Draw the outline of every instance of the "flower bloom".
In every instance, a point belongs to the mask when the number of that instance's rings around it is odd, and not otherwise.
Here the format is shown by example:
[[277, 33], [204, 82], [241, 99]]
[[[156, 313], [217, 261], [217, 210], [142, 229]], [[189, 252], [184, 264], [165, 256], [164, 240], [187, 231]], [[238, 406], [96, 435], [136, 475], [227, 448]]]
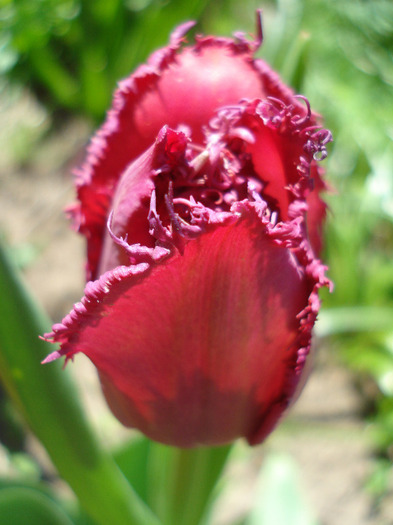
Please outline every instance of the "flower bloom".
[[325, 188], [317, 162], [326, 156], [326, 143], [332, 139], [329, 131], [322, 129], [304, 97], [296, 96], [262, 60], [252, 58], [262, 39], [250, 42], [241, 34], [233, 38], [197, 37], [194, 45], [184, 46], [184, 35], [193, 24], [187, 23], [173, 32], [169, 46], [154, 53], [148, 62], [120, 84], [105, 123], [92, 140], [85, 163], [78, 171], [76, 181], [79, 202], [71, 211], [75, 224], [87, 238], [87, 283], [83, 299], [60, 324], [56, 324], [45, 339], [60, 343], [60, 349], [46, 358], [45, 363], [64, 355], [67, 361], [81, 351], [96, 365], [104, 394], [115, 416], [126, 425], [137, 428], [154, 440], [175, 446], [218, 445], [244, 436], [251, 445], [261, 442], [271, 431], [299, 389], [310, 349], [312, 328], [319, 308], [318, 288], [328, 284], [324, 267], [318, 259], [325, 206], [318, 193]]

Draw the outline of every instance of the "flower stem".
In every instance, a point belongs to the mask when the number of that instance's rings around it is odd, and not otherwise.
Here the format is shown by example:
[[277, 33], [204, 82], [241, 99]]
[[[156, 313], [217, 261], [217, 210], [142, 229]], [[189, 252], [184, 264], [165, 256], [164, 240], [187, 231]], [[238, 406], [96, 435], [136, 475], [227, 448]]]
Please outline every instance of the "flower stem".
[[206, 513], [211, 500], [212, 492], [223, 469], [231, 447], [227, 446], [210, 448], [180, 449], [155, 444], [151, 453], [150, 462], [150, 470], [151, 486], [150, 501], [152, 507], [165, 525], [198, 525]]

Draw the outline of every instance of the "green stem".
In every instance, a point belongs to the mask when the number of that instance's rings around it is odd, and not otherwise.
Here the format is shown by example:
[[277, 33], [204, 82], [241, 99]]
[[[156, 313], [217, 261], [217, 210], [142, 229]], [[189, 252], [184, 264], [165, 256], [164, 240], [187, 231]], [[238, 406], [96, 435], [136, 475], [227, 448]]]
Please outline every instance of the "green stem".
[[141, 501], [126, 481], [111, 456], [102, 449], [88, 424], [75, 392], [75, 386], [66, 370], [61, 370], [61, 364], [57, 362], [46, 366], [39, 364], [51, 348], [46, 343], [38, 339], [38, 335], [43, 333], [50, 325], [44, 314], [39, 309], [27, 292], [0, 243], [0, 379], [8, 393], [32, 430], [45, 447], [59, 473], [69, 484], [74, 491], [83, 507], [98, 524], [135, 525], [158, 525], [158, 521], [151, 512]]
[[153, 444], [150, 461], [151, 494], [150, 499], [152, 507], [165, 525], [198, 525], [206, 513], [211, 500], [212, 492], [223, 469], [231, 447], [227, 446], [211, 448], [179, 449], [157, 444]]

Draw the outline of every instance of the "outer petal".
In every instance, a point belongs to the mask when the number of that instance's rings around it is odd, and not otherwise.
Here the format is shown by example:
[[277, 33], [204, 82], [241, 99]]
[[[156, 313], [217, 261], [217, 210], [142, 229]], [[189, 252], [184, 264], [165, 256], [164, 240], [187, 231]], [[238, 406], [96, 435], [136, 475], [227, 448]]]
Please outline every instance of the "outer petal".
[[271, 431], [289, 402], [299, 380], [310, 345], [311, 330], [318, 306], [315, 289], [324, 283], [323, 268], [316, 268], [307, 259], [307, 252], [300, 247], [291, 250], [287, 233], [273, 227], [260, 216], [258, 203], [245, 202], [236, 204], [232, 220], [211, 227], [203, 234], [186, 245], [183, 257], [174, 251], [172, 256], [155, 263], [118, 268], [105, 274], [97, 282], [88, 284], [85, 297], [68, 317], [46, 337], [62, 343], [62, 349], [47, 360], [64, 355], [69, 358], [79, 351], [85, 353], [99, 370], [104, 392], [113, 411], [124, 424], [138, 428], [151, 438], [168, 444], [186, 447], [201, 444], [221, 444], [244, 435], [253, 444], [260, 441]]
[[[110, 269], [123, 264], [128, 265], [130, 261], [135, 262], [131, 253], [123, 248], [125, 244], [134, 245], [138, 244], [138, 262], [141, 262], [142, 254], [146, 247], [148, 255], [155, 246], [155, 239], [149, 233], [148, 217], [151, 197], [154, 187], [154, 180], [158, 172], [169, 170], [177, 173], [189, 168], [185, 158], [187, 139], [183, 133], [174, 131], [164, 126], [153, 145], [149, 148], [126, 169], [118, 183], [112, 203], [112, 211], [110, 231], [105, 234], [100, 256], [99, 275]], [[112, 240], [126, 238], [126, 243]]]
[[[129, 163], [141, 154], [154, 140], [159, 130], [165, 125], [175, 128], [182, 128], [192, 135], [193, 141], [203, 141], [202, 131], [219, 107], [238, 103], [242, 99], [264, 98], [271, 96], [293, 106], [300, 117], [304, 116], [305, 110], [301, 102], [293, 96], [293, 92], [281, 82], [277, 74], [263, 61], [253, 59], [253, 54], [260, 43], [260, 39], [255, 42], [248, 42], [241, 36], [236, 40], [227, 38], [197, 37], [195, 45], [181, 49], [184, 33], [194, 24], [190, 23], [182, 26], [173, 33], [169, 46], [154, 53], [145, 65], [138, 68], [134, 74], [120, 83], [106, 121], [91, 142], [86, 160], [77, 173], [77, 185], [80, 204], [70, 210], [77, 228], [87, 237], [88, 245], [87, 277], [97, 277], [97, 267], [109, 206], [117, 181]], [[316, 124], [313, 115], [309, 125]]]
[[328, 187], [320, 176], [321, 171], [315, 163], [311, 167], [311, 178], [313, 182], [314, 188], [306, 197], [307, 207], [308, 208], [306, 217], [308, 232], [310, 243], [316, 255], [319, 256], [323, 248], [323, 228], [327, 212], [327, 205], [320, 197], [321, 193], [328, 191]]

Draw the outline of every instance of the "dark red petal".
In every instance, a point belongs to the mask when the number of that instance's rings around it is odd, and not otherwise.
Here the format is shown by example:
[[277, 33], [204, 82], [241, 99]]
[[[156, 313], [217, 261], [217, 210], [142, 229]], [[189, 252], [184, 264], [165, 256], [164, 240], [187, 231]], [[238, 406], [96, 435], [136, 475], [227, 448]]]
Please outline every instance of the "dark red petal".
[[158, 135], [155, 143], [133, 162], [127, 168], [118, 182], [112, 203], [112, 210], [109, 227], [110, 231], [106, 233], [102, 246], [98, 271], [99, 275], [112, 268], [130, 263], [130, 254], [123, 250], [122, 243], [113, 239], [124, 239], [130, 245], [139, 244], [147, 248], [154, 248], [155, 240], [149, 233], [148, 217], [152, 193], [155, 187], [154, 180], [158, 172], [165, 170], [176, 170], [187, 169], [185, 158], [187, 139], [183, 133], [174, 131], [164, 126]]
[[[225, 105], [236, 104], [242, 99], [264, 98], [268, 96], [276, 97], [288, 105], [292, 104], [300, 116], [304, 114], [302, 103], [294, 97], [293, 93], [263, 61], [253, 59], [253, 53], [261, 41], [248, 43], [243, 37], [238, 40], [210, 37], [197, 37], [195, 45], [181, 49], [184, 34], [191, 25], [186, 23], [173, 34], [169, 46], [154, 53], [145, 65], [138, 68], [134, 74], [120, 83], [106, 121], [90, 143], [86, 160], [77, 173], [78, 198], [81, 204], [71, 210], [75, 225], [88, 239], [88, 257], [87, 272], [88, 278], [96, 277], [108, 210], [117, 181], [129, 164], [152, 144], [159, 130], [165, 125], [176, 129], [181, 128], [191, 134], [194, 141], [203, 141], [202, 127], [207, 125], [218, 108]], [[313, 115], [309, 125], [316, 124]]]
[[[247, 173], [248, 177], [258, 178], [262, 184], [262, 188], [259, 192], [269, 205], [271, 211], [278, 212], [279, 220], [283, 221], [307, 214], [307, 223], [310, 241], [316, 254], [321, 250], [321, 230], [325, 216], [325, 204], [321, 199], [320, 194], [326, 187], [321, 177], [322, 172], [315, 159], [324, 158], [326, 151], [326, 143], [331, 140], [330, 132], [310, 123], [315, 122], [311, 114], [308, 102], [304, 97], [296, 97], [306, 103], [302, 110], [292, 102], [287, 105], [283, 101], [270, 98], [264, 99], [256, 99], [252, 101], [244, 101], [240, 104], [221, 108], [207, 131], [207, 136], [210, 142], [219, 142], [239, 158], [245, 154], [249, 155], [253, 173]], [[239, 142], [244, 143], [239, 148]]]
[[168, 444], [182, 446], [225, 443], [244, 435], [252, 444], [262, 440], [275, 424], [288, 404], [299, 380], [310, 345], [311, 330], [318, 306], [315, 294], [317, 287], [324, 283], [323, 268], [307, 263], [307, 254], [300, 246], [294, 250], [288, 248], [285, 231], [276, 230], [258, 216], [258, 205], [247, 202], [237, 205], [237, 222], [223, 226], [212, 226], [210, 230], [186, 245], [183, 257], [176, 252], [157, 263], [118, 268], [103, 275], [97, 282], [88, 284], [85, 297], [65, 320], [46, 337], [62, 343], [61, 351], [53, 356], [65, 355], [68, 359], [78, 352], [86, 354], [99, 370], [105, 394], [115, 414], [127, 425], [139, 428], [149, 437]]
[[328, 188], [321, 176], [323, 170], [314, 162], [311, 166], [311, 173], [312, 183], [314, 187], [312, 191], [306, 196], [307, 208], [306, 223], [307, 221], [308, 236], [312, 247], [316, 256], [320, 256], [323, 246], [323, 228], [327, 212], [327, 206], [320, 196], [323, 192], [328, 191]]

